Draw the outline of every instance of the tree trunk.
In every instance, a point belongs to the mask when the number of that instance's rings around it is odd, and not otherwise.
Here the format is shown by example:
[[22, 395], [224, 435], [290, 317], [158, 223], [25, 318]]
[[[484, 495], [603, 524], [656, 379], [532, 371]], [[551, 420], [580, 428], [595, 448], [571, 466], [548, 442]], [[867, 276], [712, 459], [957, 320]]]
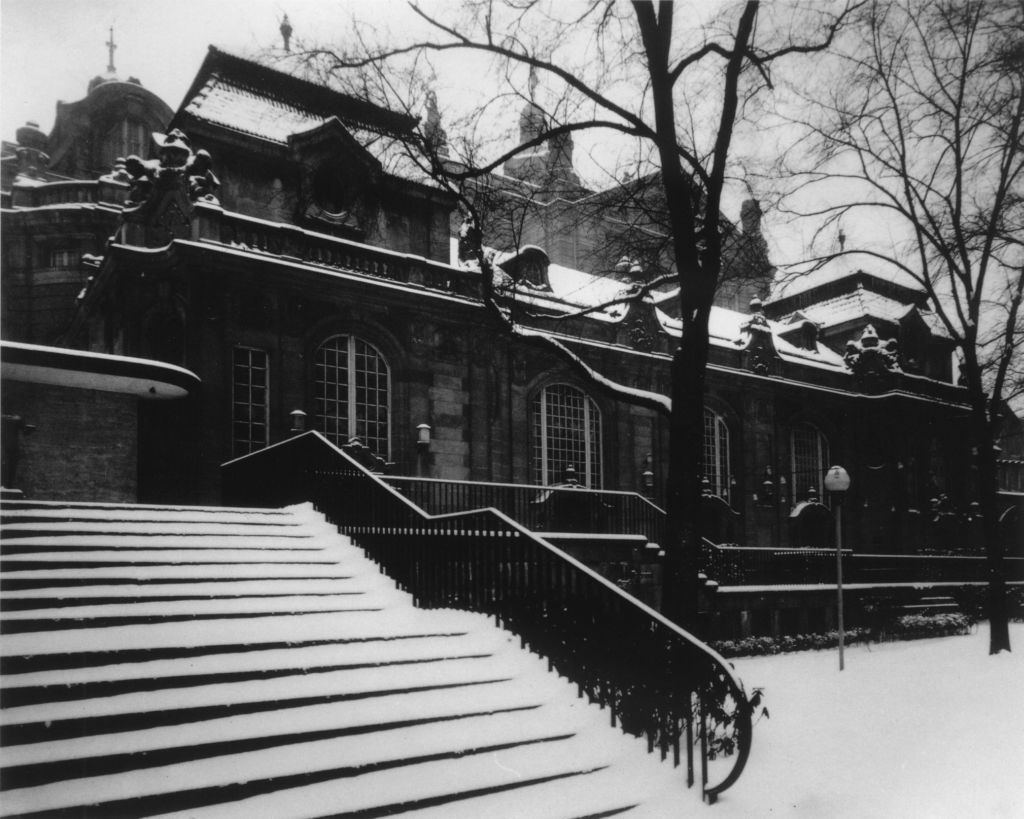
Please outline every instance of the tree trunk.
[[997, 471], [992, 428], [985, 408], [975, 406], [971, 413], [971, 423], [977, 451], [978, 485], [978, 500], [982, 516], [983, 532], [987, 561], [988, 587], [987, 611], [990, 629], [989, 654], [1011, 650], [1008, 623], [1004, 551], [998, 519]]
[[703, 457], [703, 399], [705, 387], [708, 344], [706, 315], [703, 322], [686, 322], [684, 332], [672, 363], [672, 411], [669, 429], [669, 466], [666, 490], [667, 516], [666, 573], [664, 588], [664, 614], [695, 634], [701, 633], [698, 602], [700, 590], [698, 575], [701, 562], [702, 532], [701, 478], [700, 467]]

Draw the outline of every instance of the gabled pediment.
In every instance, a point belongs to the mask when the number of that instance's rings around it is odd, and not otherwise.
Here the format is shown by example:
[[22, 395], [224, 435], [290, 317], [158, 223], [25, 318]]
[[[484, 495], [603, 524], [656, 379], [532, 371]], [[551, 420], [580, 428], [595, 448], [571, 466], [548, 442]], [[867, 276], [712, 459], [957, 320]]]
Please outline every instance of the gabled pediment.
[[337, 116], [331, 116], [321, 123], [306, 130], [289, 135], [287, 140], [293, 159], [302, 163], [322, 161], [328, 159], [342, 158], [362, 165], [368, 173], [379, 174], [382, 170], [381, 163], [367, 151], [345, 126]]
[[378, 196], [382, 174], [382, 164], [365, 149], [337, 117], [333, 116], [316, 126], [289, 136], [288, 141], [293, 160], [300, 166], [300, 194], [297, 218], [310, 220], [321, 227], [326, 225], [348, 238], [362, 241], [376, 216], [379, 207]]

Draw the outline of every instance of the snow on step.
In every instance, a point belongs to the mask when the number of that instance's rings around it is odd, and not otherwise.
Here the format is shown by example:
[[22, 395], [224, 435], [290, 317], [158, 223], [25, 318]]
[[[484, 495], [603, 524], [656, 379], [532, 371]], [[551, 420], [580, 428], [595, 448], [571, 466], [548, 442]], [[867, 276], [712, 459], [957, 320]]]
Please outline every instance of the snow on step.
[[262, 643], [381, 639], [426, 635], [458, 633], [465, 630], [457, 624], [423, 617], [413, 610], [394, 608], [383, 618], [379, 612], [351, 612], [342, 616], [331, 614], [285, 615], [263, 618], [251, 623], [229, 620], [217, 623], [215, 628], [205, 621], [121, 626], [113, 636], [109, 629], [90, 629], [60, 630], [50, 633], [43, 640], [39, 635], [11, 634], [0, 643], [0, 657], [97, 651], [186, 648], [231, 644], [257, 647]]
[[339, 730], [418, 720], [440, 720], [467, 714], [477, 715], [505, 711], [516, 711], [537, 708], [543, 704], [545, 687], [524, 686], [517, 680], [504, 680], [463, 691], [457, 699], [447, 689], [383, 695], [379, 697], [296, 707], [256, 714], [216, 718], [185, 724], [10, 746], [4, 749], [4, 764], [9, 767], [109, 755], [119, 753], [151, 753], [161, 748], [199, 746], [212, 741], [225, 742], [334, 729]]
[[[200, 601], [140, 602], [131, 606], [130, 617], [214, 616], [221, 614], [283, 614], [316, 611], [329, 607], [332, 611], [381, 609], [404, 601], [406, 595], [394, 590], [378, 591], [350, 595], [345, 598], [327, 601], [318, 597], [295, 596], [263, 599], [254, 597], [244, 601], [244, 611], [239, 611], [239, 599], [227, 599]], [[4, 616], [6, 622], [48, 619], [54, 628], [58, 628], [62, 620], [77, 620], [86, 621], [93, 618], [115, 617], [126, 614], [124, 604], [89, 605], [10, 612]]]
[[297, 520], [290, 510], [235, 507], [220, 507], [126, 504], [104, 504], [52, 501], [15, 501], [4, 503], [0, 510], [4, 519], [23, 517], [41, 518], [48, 517], [58, 520], [74, 519], [180, 521], [211, 519], [226, 522], [252, 523], [258, 521], [282, 521], [294, 526], [312, 519]]
[[451, 686], [507, 679], [515, 675], [508, 661], [485, 657], [377, 668], [360, 668], [314, 674], [299, 674], [283, 679], [262, 679], [204, 685], [73, 701], [59, 701], [4, 709], [2, 724], [44, 723], [90, 717], [129, 714], [143, 715], [148, 713], [189, 708], [197, 709], [218, 706], [335, 696], [357, 696], [377, 692], [396, 692], [430, 687]]
[[[211, 580], [185, 583], [96, 585], [77, 587], [61, 587], [6, 591], [3, 596], [4, 601], [27, 600], [57, 601], [114, 598], [133, 599], [183, 597], [190, 599], [208, 597], [262, 597], [271, 596], [353, 594], [376, 588], [394, 588], [393, 583], [382, 576], [364, 575], [357, 577], [339, 577], [297, 580], [264, 578], [257, 581], [234, 581], [230, 582]], [[354, 591], [351, 585], [357, 582], [361, 584], [359, 589]]]
[[[575, 735], [551, 723], [550, 715], [495, 714], [466, 725], [456, 721], [440, 727], [433, 724], [352, 737], [301, 744], [133, 772], [132, 776], [112, 775], [65, 781], [60, 788], [43, 787], [5, 791], [4, 810], [15, 814], [32, 810], [50, 811], [87, 804], [102, 806], [140, 796], [159, 796], [164, 805], [177, 793], [227, 788], [244, 781], [247, 787], [257, 788], [262, 780], [316, 778], [318, 774], [337, 786], [333, 814], [342, 806], [349, 810], [417, 800], [437, 794], [437, 784], [415, 769], [435, 757], [446, 758], [449, 767], [468, 769], [459, 779], [463, 788], [467, 783], [506, 781], [512, 776], [565, 775], [609, 765], [609, 751], [591, 736], [568, 743]], [[378, 784], [354, 804], [349, 790], [361, 777], [352, 775], [367, 767], [402, 772], [400, 777], [380, 777], [389, 784]], [[254, 811], [249, 815], [281, 817], [295, 814], [296, 805], [284, 814], [275, 809]], [[474, 730], [487, 732], [485, 737], [467, 747], [466, 738], [474, 735]], [[312, 815], [304, 804], [301, 815]], [[533, 748], [549, 743], [553, 748]]]
[[364, 665], [412, 662], [432, 658], [495, 654], [509, 638], [505, 633], [496, 630], [493, 634], [483, 632], [459, 635], [431, 636], [349, 643], [305, 646], [299, 643], [286, 649], [250, 647], [245, 651], [233, 655], [217, 654], [191, 658], [185, 667], [179, 660], [155, 660], [7, 675], [4, 680], [5, 690], [51, 686], [69, 687], [91, 682], [139, 679], [155, 679], [175, 675], [182, 677], [221, 673], [238, 673], [253, 669], [267, 671], [286, 668], [321, 668], [333, 665]]
[[[689, 796], [684, 789], [663, 774], [670, 769], [665, 765], [660, 777], [650, 777], [651, 759], [645, 761], [648, 777], [638, 780], [632, 776], [636, 767], [622, 761], [631, 752], [644, 752], [613, 740], [614, 732], [590, 729], [566, 740], [469, 755], [459, 759], [420, 763], [414, 767], [370, 772], [347, 779], [336, 779], [303, 787], [296, 787], [231, 803], [211, 806], [206, 812], [193, 810], [161, 814], [162, 819], [209, 816], [221, 819], [249, 819], [253, 816], [272, 816], [276, 819], [335, 815], [393, 805], [394, 814], [413, 817], [424, 815], [414, 811], [432, 802], [437, 806], [435, 817], [461, 816], [472, 817], [538, 819], [577, 819], [597, 811], [575, 810], [570, 799], [588, 791], [600, 789], [603, 800], [602, 814], [628, 808], [645, 798], [644, 785], [654, 778], [658, 794], [673, 790], [678, 796], [674, 812], [664, 816], [677, 815]], [[498, 791], [479, 801], [487, 807], [478, 813], [472, 808], [458, 814], [460, 799], [475, 797], [488, 790]], [[521, 812], [518, 807], [531, 789], [548, 784], [542, 798], [529, 805], [531, 812]], [[563, 791], [563, 786], [575, 778], [577, 787]], [[614, 766], [614, 772], [604, 777], [596, 776]]]
[[576, 690], [484, 617], [463, 612], [418, 610], [366, 557], [307, 507], [279, 510], [19, 503], [2, 506], [5, 635], [2, 644], [5, 789], [0, 814], [137, 815], [180, 812], [181, 816], [311, 816], [362, 811], [418, 817], [574, 817], [608, 815], [640, 805], [696, 803], [697, 794], [686, 792], [683, 773], [648, 756], [644, 744], [607, 727], [608, 714], [576, 697]]
[[225, 570], [223, 563], [183, 563], [174, 565], [79, 567], [72, 569], [54, 568], [13, 570], [4, 562], [0, 562], [6, 579], [22, 582], [50, 581], [55, 583], [81, 581], [103, 582], [108, 581], [131, 581], [160, 583], [166, 581], [215, 580], [226, 582], [237, 580], [286, 579], [292, 578], [329, 579], [351, 576], [351, 570], [345, 561], [336, 564], [298, 563], [267, 564], [263, 563], [242, 563], [231, 565], [229, 570]]
[[213, 519], [204, 520], [156, 521], [143, 519], [123, 521], [93, 520], [53, 520], [22, 522], [15, 518], [4, 522], [4, 530], [10, 537], [43, 530], [53, 533], [140, 535], [153, 536], [163, 531], [194, 535], [206, 535], [240, 537], [253, 535], [288, 538], [297, 537], [312, 537], [315, 533], [293, 522], [262, 523], [238, 522]]

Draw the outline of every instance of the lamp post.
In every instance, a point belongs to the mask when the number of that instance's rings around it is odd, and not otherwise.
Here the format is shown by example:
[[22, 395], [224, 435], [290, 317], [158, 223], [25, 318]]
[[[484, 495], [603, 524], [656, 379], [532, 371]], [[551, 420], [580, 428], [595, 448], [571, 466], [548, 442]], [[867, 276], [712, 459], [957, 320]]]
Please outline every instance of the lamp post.
[[842, 564], [842, 499], [845, 492], [850, 488], [850, 478], [847, 472], [842, 466], [834, 465], [829, 468], [824, 479], [825, 490], [832, 494], [835, 505], [836, 574], [837, 584], [837, 612], [839, 663], [839, 671], [844, 670], [844, 645], [845, 641], [843, 615]]

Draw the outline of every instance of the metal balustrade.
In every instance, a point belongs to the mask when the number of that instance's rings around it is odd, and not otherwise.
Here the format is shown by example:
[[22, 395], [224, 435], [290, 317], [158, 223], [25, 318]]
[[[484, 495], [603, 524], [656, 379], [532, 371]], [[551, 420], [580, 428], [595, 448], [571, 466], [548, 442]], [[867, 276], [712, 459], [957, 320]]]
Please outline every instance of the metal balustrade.
[[648, 499], [635, 493], [588, 489], [577, 485], [543, 486], [488, 482], [463, 481], [396, 476], [382, 476], [383, 480], [429, 514], [443, 514], [491, 507], [498, 510], [533, 532], [565, 532], [607, 534], [642, 535], [650, 542], [664, 544], [665, 512]]
[[314, 431], [224, 464], [225, 502], [235, 505], [274, 506], [310, 501], [353, 540], [423, 608], [444, 607], [483, 612], [520, 637], [524, 646], [547, 659], [550, 667], [576, 684], [580, 693], [609, 710], [610, 723], [647, 740], [648, 748], [685, 766], [688, 784], [700, 779], [704, 796], [711, 802], [737, 780], [748, 758], [752, 733], [752, 706], [728, 664], [708, 646], [495, 508], [435, 514], [426, 512], [391, 485], [370, 472]]
[[[784, 549], [713, 544], [705, 541], [702, 553], [702, 565], [706, 574], [722, 586], [835, 584], [835, 549]], [[850, 584], [941, 583], [978, 583], [987, 581], [990, 574], [985, 555], [955, 555], [867, 554], [844, 549], [844, 581]], [[1005, 556], [1007, 580], [1024, 581], [1024, 557]]]

